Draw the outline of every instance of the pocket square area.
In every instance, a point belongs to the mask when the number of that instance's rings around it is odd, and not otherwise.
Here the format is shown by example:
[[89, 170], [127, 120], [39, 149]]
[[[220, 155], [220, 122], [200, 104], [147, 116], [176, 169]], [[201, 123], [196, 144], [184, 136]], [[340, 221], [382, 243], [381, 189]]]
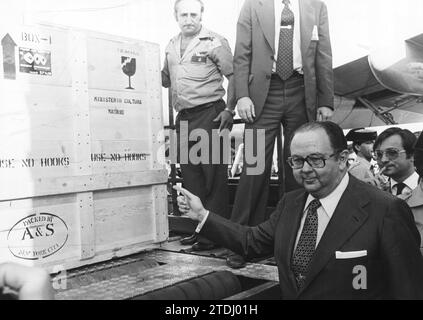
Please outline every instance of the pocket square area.
[[363, 250], [359, 251], [351, 251], [345, 252], [337, 251], [335, 252], [336, 256], [336, 259], [351, 259], [356, 258], [363, 257], [367, 256], [367, 250]]

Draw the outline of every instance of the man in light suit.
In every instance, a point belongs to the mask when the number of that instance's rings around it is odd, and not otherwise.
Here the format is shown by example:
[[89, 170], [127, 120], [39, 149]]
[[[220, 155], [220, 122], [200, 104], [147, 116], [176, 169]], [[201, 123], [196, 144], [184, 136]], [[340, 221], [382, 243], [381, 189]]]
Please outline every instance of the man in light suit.
[[[284, 161], [289, 156], [288, 143], [293, 132], [304, 123], [315, 120], [329, 120], [333, 112], [333, 82], [332, 59], [327, 10], [325, 4], [319, 0], [246, 0], [240, 14], [237, 26], [237, 35], [234, 59], [234, 78], [238, 113], [246, 123], [245, 130], [265, 129], [265, 169], [263, 173], [254, 175], [247, 175], [248, 166], [256, 165], [246, 163], [238, 187], [231, 218], [232, 221], [246, 225], [254, 226], [266, 220], [266, 207], [268, 196], [274, 143], [282, 123], [284, 135]], [[284, 177], [285, 192], [298, 188], [292, 175], [292, 170], [285, 164]]]
[[419, 250], [420, 238], [410, 209], [403, 200], [360, 181], [347, 173], [347, 143], [341, 128], [332, 122], [317, 122], [304, 125], [295, 132], [290, 146], [292, 155], [289, 160], [296, 180], [304, 188], [285, 194], [270, 219], [255, 227], [248, 227], [234, 223], [206, 210], [197, 197], [184, 190], [178, 200], [180, 209], [199, 222], [200, 233], [240, 254], [251, 257], [273, 253], [278, 267], [281, 292], [284, 299], [423, 299], [423, 259]]

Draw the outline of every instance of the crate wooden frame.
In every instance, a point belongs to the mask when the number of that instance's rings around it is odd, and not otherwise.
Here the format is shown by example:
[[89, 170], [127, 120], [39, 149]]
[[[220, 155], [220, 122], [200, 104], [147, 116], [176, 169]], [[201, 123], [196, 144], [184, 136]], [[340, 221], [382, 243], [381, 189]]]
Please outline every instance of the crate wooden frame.
[[[71, 159], [71, 164], [62, 170], [63, 174], [57, 169], [58, 174], [44, 175], [47, 169], [21, 168], [17, 170], [0, 168], [0, 216], [5, 217], [0, 225], [0, 238], [4, 244], [0, 246], [0, 261], [13, 261], [53, 268], [72, 268], [134, 253], [155, 247], [168, 238], [167, 203], [167, 171], [164, 165], [164, 145], [160, 64], [160, 49], [157, 44], [78, 29], [50, 26], [14, 26], [0, 32], [1, 38], [6, 33], [17, 35], [50, 35], [50, 44], [58, 39], [61, 45], [60, 49], [67, 59], [68, 69], [63, 68], [61, 76], [62, 85], [51, 84], [51, 93], [42, 96], [39, 104], [32, 101], [30, 96], [23, 102], [18, 83], [34, 90], [46, 90], [53, 78], [22, 74], [18, 72], [16, 80], [3, 79], [3, 71], [0, 66], [0, 88], [9, 93], [0, 100], [4, 104], [17, 106], [17, 118], [21, 117], [25, 123], [38, 116], [37, 110], [42, 109], [45, 101], [47, 106], [40, 114], [48, 114], [49, 108], [58, 111], [58, 105], [48, 99], [54, 99], [54, 94], [63, 92], [71, 104], [68, 111], [59, 111], [58, 118], [69, 112], [71, 120], [65, 123], [72, 126], [73, 137], [62, 144], [53, 139], [53, 148], [65, 150]], [[25, 215], [33, 212], [37, 215], [43, 214], [44, 208], [56, 207], [55, 201], [68, 211], [72, 221], [68, 228], [73, 247], [66, 249], [66, 243], [61, 252], [45, 258], [23, 259], [7, 254], [5, 237], [14, 221], [25, 219]], [[95, 112], [105, 118], [102, 106], [94, 106], [91, 97], [98, 92], [104, 91], [122, 97], [135, 97], [143, 104], [134, 108], [122, 106], [122, 110], [136, 113], [144, 134], [138, 140], [133, 134], [138, 132], [129, 116], [125, 118], [129, 125], [121, 128], [130, 138], [121, 142], [129, 153], [140, 146], [149, 146], [142, 166], [136, 163], [115, 163], [102, 166], [91, 161], [92, 148], [98, 149], [120, 147], [119, 139], [94, 140], [93, 128], [96, 124], [101, 132], [101, 119], [93, 118]], [[138, 60], [142, 74], [136, 78], [143, 91], [132, 91], [104, 89], [94, 85], [95, 81], [109, 85], [107, 78], [95, 73], [102, 66], [91, 59], [98, 44], [103, 44], [106, 49], [115, 45], [127, 48], [121, 55], [133, 52], [141, 54]], [[101, 220], [106, 230], [119, 230], [120, 219], [118, 211], [121, 199], [128, 201], [128, 215], [120, 221], [126, 224], [123, 233], [128, 229], [128, 239], [118, 239], [107, 243], [107, 237], [99, 234], [100, 222], [97, 211], [100, 207], [105, 218]], [[5, 141], [0, 152], [0, 160], [20, 147], [18, 143], [13, 143], [12, 125], [16, 124], [12, 113], [0, 110], [0, 125], [12, 127], [3, 129], [3, 137], [12, 141], [9, 145]], [[47, 143], [32, 138], [29, 131], [27, 146], [34, 142], [34, 147], [49, 148]], [[119, 55], [104, 49], [102, 61]], [[53, 45], [51, 45], [51, 69], [55, 71]], [[107, 218], [116, 220], [115, 225], [107, 225]], [[140, 116], [140, 107], [145, 108], [146, 116]], [[106, 70], [118, 73], [117, 66]], [[52, 136], [61, 129], [52, 127]], [[27, 43], [16, 43], [20, 50]], [[19, 102], [12, 102], [11, 96], [18, 97]], [[18, 211], [18, 217], [9, 218]], [[140, 214], [142, 210], [148, 211], [144, 215]], [[141, 221], [147, 225], [138, 226]], [[39, 49], [39, 45], [35, 45], [35, 51]], [[111, 88], [116, 84], [111, 80]], [[113, 199], [115, 193], [119, 198]], [[40, 132], [45, 130], [39, 126]], [[103, 242], [99, 245], [99, 237]], [[35, 79], [41, 79], [39, 84]], [[51, 112], [53, 118], [57, 115]]]

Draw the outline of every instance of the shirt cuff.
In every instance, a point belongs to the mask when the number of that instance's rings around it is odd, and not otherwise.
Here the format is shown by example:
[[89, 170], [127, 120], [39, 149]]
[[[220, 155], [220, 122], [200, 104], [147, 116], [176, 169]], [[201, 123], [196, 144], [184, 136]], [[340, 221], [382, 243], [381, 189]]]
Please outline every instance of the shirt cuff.
[[209, 210], [208, 209], [202, 221], [198, 224], [196, 229], [195, 231], [196, 233], [200, 233], [201, 230], [205, 223], [207, 219], [209, 214]]

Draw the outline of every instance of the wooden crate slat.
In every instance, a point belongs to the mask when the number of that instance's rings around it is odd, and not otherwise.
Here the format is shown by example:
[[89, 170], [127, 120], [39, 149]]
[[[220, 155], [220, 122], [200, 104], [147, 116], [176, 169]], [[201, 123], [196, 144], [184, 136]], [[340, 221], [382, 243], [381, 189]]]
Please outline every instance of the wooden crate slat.
[[2, 181], [0, 191], [0, 201], [26, 198], [31, 197], [38, 197], [50, 195], [75, 193], [80, 192], [90, 192], [98, 190], [115, 189], [130, 187], [145, 186], [159, 184], [163, 184], [167, 182], [167, 170], [150, 170], [142, 172], [116, 173], [109, 173], [85, 176], [79, 176], [52, 178], [37, 177], [32, 184], [16, 184], [19, 180], [20, 176], [10, 176], [6, 179]]
[[76, 197], [78, 208], [79, 225], [80, 243], [80, 256], [81, 260], [87, 259], [91, 258], [95, 256], [96, 249], [95, 242], [95, 216], [93, 194], [92, 192], [88, 192], [84, 193], [78, 193]]

